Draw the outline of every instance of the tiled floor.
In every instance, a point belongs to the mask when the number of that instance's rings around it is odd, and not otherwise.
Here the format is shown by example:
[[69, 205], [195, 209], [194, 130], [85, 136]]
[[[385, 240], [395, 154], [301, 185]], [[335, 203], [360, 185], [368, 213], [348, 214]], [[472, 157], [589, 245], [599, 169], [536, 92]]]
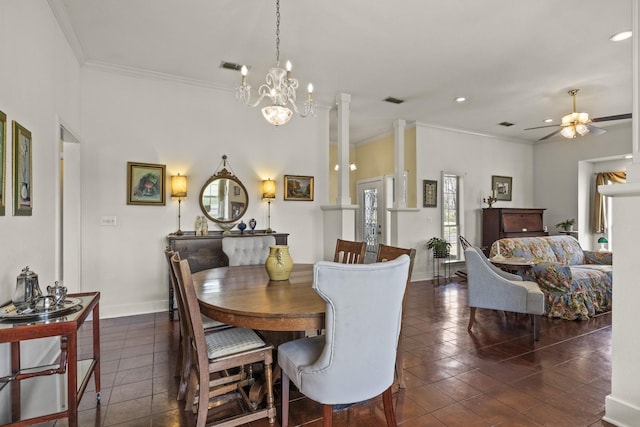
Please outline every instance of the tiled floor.
[[[398, 423], [407, 426], [608, 426], [601, 419], [604, 413], [604, 398], [610, 391], [610, 366], [611, 315], [607, 314], [585, 321], [542, 320], [540, 342], [532, 342], [527, 317], [479, 309], [473, 334], [466, 331], [469, 311], [466, 305], [466, 286], [456, 282], [434, 287], [430, 282], [414, 282], [411, 287], [403, 329], [407, 388], [394, 394]], [[86, 393], [80, 405], [80, 426], [193, 426], [193, 420], [176, 400], [176, 380], [173, 376], [179, 324], [169, 320], [167, 313], [102, 320], [102, 405], [96, 408], [94, 391]], [[334, 413], [334, 426], [385, 426], [381, 398]], [[321, 426], [321, 407], [299, 395], [291, 405], [290, 425]], [[86, 337], [82, 348], [89, 350], [91, 342]], [[260, 426], [269, 425], [265, 420], [251, 425]], [[66, 425], [66, 421], [58, 421], [56, 426]]]

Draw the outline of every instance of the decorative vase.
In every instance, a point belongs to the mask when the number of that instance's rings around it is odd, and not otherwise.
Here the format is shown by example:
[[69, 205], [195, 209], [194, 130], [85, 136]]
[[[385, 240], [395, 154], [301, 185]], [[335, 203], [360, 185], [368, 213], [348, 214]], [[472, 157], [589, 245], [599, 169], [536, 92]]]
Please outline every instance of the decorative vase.
[[251, 233], [254, 233], [254, 231], [256, 227], [257, 223], [255, 219], [253, 218], [251, 218], [250, 222], [249, 220], [249, 225], [251, 229]]
[[288, 245], [275, 245], [270, 247], [270, 251], [265, 263], [265, 267], [271, 281], [281, 281], [288, 280], [293, 266], [292, 258], [289, 253], [289, 249]]

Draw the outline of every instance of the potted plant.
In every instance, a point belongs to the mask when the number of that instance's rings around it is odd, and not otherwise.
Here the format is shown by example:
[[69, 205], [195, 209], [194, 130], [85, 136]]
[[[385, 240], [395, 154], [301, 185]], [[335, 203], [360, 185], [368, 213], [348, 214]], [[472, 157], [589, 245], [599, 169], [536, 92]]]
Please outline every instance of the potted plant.
[[557, 224], [556, 223], [556, 228], [561, 228], [565, 231], [572, 231], [575, 220], [574, 218], [570, 218], [572, 219], [567, 219]]
[[436, 237], [432, 237], [432, 238], [428, 240], [426, 244], [426, 248], [432, 250], [435, 258], [448, 258], [449, 254], [451, 243], [450, 243], [444, 239]]

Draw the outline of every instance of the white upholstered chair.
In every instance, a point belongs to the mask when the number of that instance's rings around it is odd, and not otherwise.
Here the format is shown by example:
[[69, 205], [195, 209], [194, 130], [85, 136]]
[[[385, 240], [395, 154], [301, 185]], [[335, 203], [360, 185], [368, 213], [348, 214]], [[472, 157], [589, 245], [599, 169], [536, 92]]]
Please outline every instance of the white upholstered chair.
[[311, 399], [323, 404], [324, 426], [331, 426], [333, 405], [360, 402], [382, 394], [386, 420], [389, 426], [396, 426], [392, 401], [391, 386], [393, 382], [398, 341], [401, 326], [403, 298], [407, 281], [410, 259], [406, 254], [392, 261], [369, 264], [345, 264], [323, 261], [317, 262], [314, 268], [314, 289], [326, 301], [325, 334], [287, 342], [278, 347], [278, 362], [282, 370], [282, 427], [288, 426], [289, 391], [289, 381], [293, 382], [301, 392]]
[[269, 254], [269, 247], [276, 244], [275, 236], [267, 236], [235, 237], [224, 237], [222, 240], [222, 249], [229, 259], [229, 266], [252, 265], [264, 264]]
[[545, 310], [544, 295], [536, 282], [524, 281], [518, 276], [503, 271], [492, 265], [477, 247], [469, 247], [465, 251], [468, 279], [468, 303], [471, 312], [468, 327], [470, 331], [475, 321], [476, 308], [481, 308], [528, 314], [531, 316], [534, 338], [538, 341], [539, 333], [537, 322], [538, 316], [544, 314]]

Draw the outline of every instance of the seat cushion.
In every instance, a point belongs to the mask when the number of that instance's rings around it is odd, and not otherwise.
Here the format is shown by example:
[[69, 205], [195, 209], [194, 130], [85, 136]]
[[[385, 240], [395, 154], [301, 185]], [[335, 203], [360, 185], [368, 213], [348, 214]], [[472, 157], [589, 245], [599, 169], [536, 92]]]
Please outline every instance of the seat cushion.
[[228, 326], [225, 323], [215, 320], [203, 315], [201, 315], [202, 323], [204, 330], [208, 329], [219, 328], [224, 326]]
[[210, 332], [205, 335], [207, 346], [208, 355], [209, 359], [213, 359], [238, 353], [250, 350], [264, 346], [265, 342], [258, 336], [256, 332], [251, 329], [245, 328], [234, 327]]
[[284, 372], [299, 389], [301, 385], [300, 371], [299, 367], [303, 367], [311, 364], [318, 359], [325, 345], [325, 335], [317, 335], [319, 336], [309, 337], [287, 342], [278, 346], [278, 363]]

